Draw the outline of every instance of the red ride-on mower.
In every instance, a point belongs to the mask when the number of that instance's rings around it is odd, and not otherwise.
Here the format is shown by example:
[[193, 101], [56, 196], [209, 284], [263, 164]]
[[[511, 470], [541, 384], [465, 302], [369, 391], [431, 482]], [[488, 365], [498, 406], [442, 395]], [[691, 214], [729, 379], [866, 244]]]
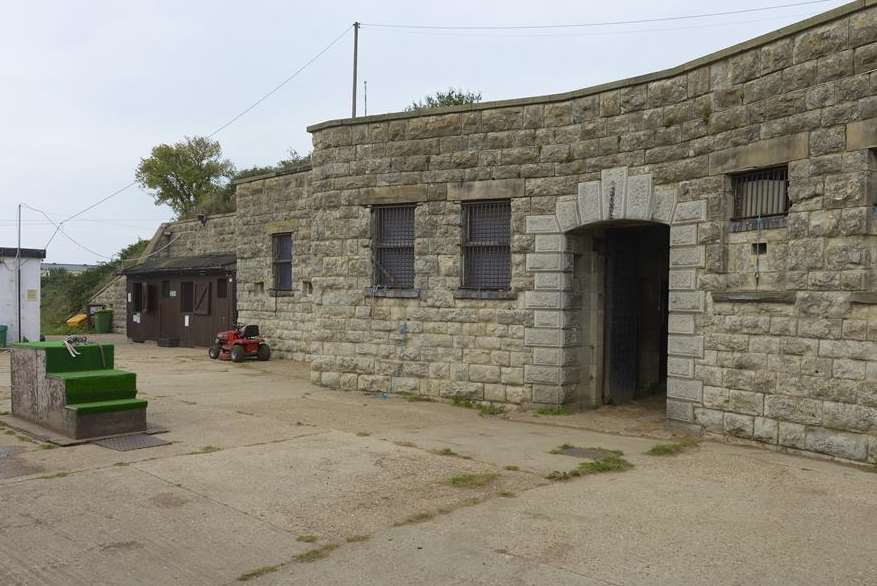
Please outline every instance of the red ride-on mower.
[[214, 343], [208, 348], [208, 355], [212, 359], [230, 360], [234, 362], [241, 362], [245, 359], [254, 357], [261, 361], [266, 361], [270, 359], [271, 352], [269, 346], [259, 334], [259, 327], [255, 325], [238, 326], [234, 329], [217, 333]]

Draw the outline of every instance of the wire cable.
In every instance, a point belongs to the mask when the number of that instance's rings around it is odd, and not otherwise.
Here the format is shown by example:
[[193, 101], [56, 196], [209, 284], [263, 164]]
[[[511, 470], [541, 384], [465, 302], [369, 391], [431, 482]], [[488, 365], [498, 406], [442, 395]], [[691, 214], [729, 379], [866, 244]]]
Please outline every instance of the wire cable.
[[608, 21], [572, 24], [536, 25], [428, 25], [406, 24], [372, 23], [360, 23], [364, 27], [406, 29], [459, 30], [482, 31], [487, 30], [523, 30], [546, 29], [562, 29], [639, 24], [706, 18], [758, 12], [826, 3], [836, 0], [809, 0], [809, 1], [790, 3], [763, 7], [686, 15], [626, 20]]
[[269, 97], [278, 91], [302, 72], [310, 65], [340, 41], [351, 29], [353, 24], [343, 29], [345, 30], [319, 52], [292, 74], [263, 96], [247, 108], [219, 127], [206, 137], [211, 138], [229, 126], [248, 113]]
[[[284, 80], [245, 109], [207, 135], [207, 139], [213, 137], [247, 114], [294, 79], [336, 44], [351, 30], [353, 25], [350, 25], [321, 50]], [[61, 230], [64, 224], [111, 199], [137, 184], [136, 179], [78, 212], [66, 218], [59, 223], [52, 223], [57, 227], [43, 248], [47, 248], [59, 232], [70, 238]], [[46, 213], [40, 212], [47, 217]]]
[[[113, 256], [108, 256], [93, 250], [80, 243], [67, 234], [59, 224], [52, 220], [50, 216], [44, 211], [22, 202], [21, 205], [26, 208], [42, 215], [51, 223], [56, 226], [58, 232], [64, 236], [74, 244], [92, 254], [98, 257], [112, 261]], [[182, 237], [178, 234], [166, 244], [160, 248], [148, 254], [144, 254], [132, 259], [120, 259], [120, 262], [123, 266], [126, 261], [136, 262], [154, 255], [166, 249]]]
[[110, 260], [113, 258], [97, 252], [80, 243], [68, 235], [63, 229], [62, 224], [55, 222], [45, 211], [33, 207], [23, 202], [20, 205], [28, 209], [41, 214], [55, 226], [56, 228], [55, 232], [53, 236], [59, 233], [66, 237], [71, 242], [80, 248], [98, 257]]
[[755, 19], [738, 20], [710, 23], [703, 23], [674, 27], [648, 28], [597, 31], [593, 30], [568, 32], [518, 32], [504, 33], [500, 31], [444, 31], [409, 29], [380, 29], [376, 32], [395, 34], [416, 35], [422, 36], [491, 39], [522, 38], [596, 37], [612, 37], [624, 35], [682, 31], [724, 27], [765, 22], [769, 20], [781, 20], [791, 18], [807, 18], [813, 16], [812, 12], [780, 15], [766, 16]]

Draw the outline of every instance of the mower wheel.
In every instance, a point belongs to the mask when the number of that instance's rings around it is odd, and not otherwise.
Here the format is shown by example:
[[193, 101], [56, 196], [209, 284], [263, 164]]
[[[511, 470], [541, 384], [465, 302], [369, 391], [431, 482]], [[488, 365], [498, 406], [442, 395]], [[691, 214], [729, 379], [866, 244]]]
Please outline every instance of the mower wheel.
[[208, 351], [208, 355], [210, 359], [218, 359], [220, 355], [220, 347], [216, 345], [213, 345], [209, 347]]
[[271, 351], [268, 344], [261, 344], [258, 349], [257, 354], [257, 359], [261, 361], [268, 361], [271, 355]]
[[230, 353], [230, 357], [233, 362], [242, 362], [246, 355], [245, 351], [243, 347], [244, 346], [236, 345], [232, 347]]

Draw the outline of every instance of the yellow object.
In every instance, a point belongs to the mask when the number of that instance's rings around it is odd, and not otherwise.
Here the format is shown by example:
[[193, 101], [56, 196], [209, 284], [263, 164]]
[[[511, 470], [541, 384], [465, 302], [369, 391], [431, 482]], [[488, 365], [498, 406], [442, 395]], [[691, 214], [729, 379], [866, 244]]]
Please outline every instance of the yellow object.
[[66, 325], [74, 327], [79, 326], [84, 324], [87, 320], [87, 316], [83, 313], [80, 313], [73, 316], [66, 320]]

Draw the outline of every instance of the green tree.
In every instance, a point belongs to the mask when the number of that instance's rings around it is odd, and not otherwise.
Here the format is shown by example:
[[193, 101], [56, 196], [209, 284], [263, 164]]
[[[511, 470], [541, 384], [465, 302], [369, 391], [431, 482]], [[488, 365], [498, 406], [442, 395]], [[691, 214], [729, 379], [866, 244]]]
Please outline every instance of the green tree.
[[465, 91], [461, 89], [450, 88], [446, 91], [437, 91], [434, 95], [425, 96], [423, 100], [415, 101], [404, 110], [406, 111], [417, 111], [459, 105], [471, 104], [480, 102], [482, 98], [481, 92]]
[[230, 211], [233, 207], [231, 192], [228, 188], [228, 181], [235, 175], [235, 168], [232, 162], [222, 158], [222, 150], [219, 142], [203, 137], [187, 137], [173, 145], [161, 144], [154, 147], [150, 156], [142, 159], [136, 170], [136, 179], [141, 186], [151, 191], [156, 203], [169, 205], [180, 218], [188, 217], [205, 207], [204, 211]]

